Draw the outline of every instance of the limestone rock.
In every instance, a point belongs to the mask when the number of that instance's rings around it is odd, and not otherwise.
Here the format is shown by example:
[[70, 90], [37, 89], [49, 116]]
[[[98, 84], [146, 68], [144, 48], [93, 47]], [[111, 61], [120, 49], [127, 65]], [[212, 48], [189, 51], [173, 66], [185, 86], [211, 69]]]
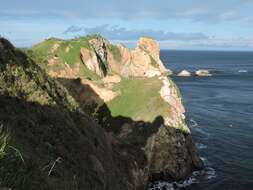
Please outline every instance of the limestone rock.
[[164, 66], [160, 59], [160, 48], [158, 43], [152, 39], [150, 38], [146, 38], [142, 37], [138, 42], [136, 48], [130, 51], [128, 49], [121, 45], [117, 46], [120, 48], [121, 56], [123, 59], [124, 66], [123, 66], [121, 74], [125, 77], [129, 78], [130, 77], [149, 77], [158, 76], [164, 73], [168, 72], [168, 71]]
[[210, 72], [208, 70], [200, 69], [202, 70], [198, 70], [194, 73], [198, 76], [212, 76]]
[[83, 62], [88, 69], [94, 72], [98, 75], [102, 77], [104, 77], [106, 74], [106, 68], [104, 64], [99, 60], [95, 52], [85, 48], [82, 48], [81, 51], [81, 57]]
[[107, 51], [106, 47], [109, 42], [103, 38], [101, 37], [94, 37], [96, 38], [91, 38], [93, 39], [89, 40], [89, 42], [94, 49], [97, 55], [98, 55], [102, 62], [106, 62], [107, 60]]
[[186, 77], [190, 77], [191, 75], [191, 73], [190, 72], [186, 70], [182, 70], [181, 72], [177, 74], [177, 76]]
[[167, 72], [167, 70], [163, 64], [160, 59], [160, 48], [159, 43], [151, 38], [145, 37], [141, 37], [138, 42], [137, 47], [139, 47], [143, 49], [143, 50], [148, 52], [150, 56], [154, 59], [158, 66], [162, 73], [163, 72]]
[[115, 91], [110, 90], [106, 88], [100, 87], [92, 82], [92, 81], [86, 79], [82, 79], [81, 82], [84, 85], [89, 85], [92, 90], [99, 96], [99, 98], [105, 102], [107, 102], [113, 99], [121, 93], [118, 91], [115, 92]]
[[145, 73], [145, 77], [149, 78], [157, 76], [160, 76], [162, 74], [160, 70], [156, 69], [150, 69], [152, 70], [147, 70]]
[[106, 83], [117, 83], [121, 82], [121, 77], [117, 75], [111, 75], [113, 76], [108, 76], [102, 79], [103, 82]]

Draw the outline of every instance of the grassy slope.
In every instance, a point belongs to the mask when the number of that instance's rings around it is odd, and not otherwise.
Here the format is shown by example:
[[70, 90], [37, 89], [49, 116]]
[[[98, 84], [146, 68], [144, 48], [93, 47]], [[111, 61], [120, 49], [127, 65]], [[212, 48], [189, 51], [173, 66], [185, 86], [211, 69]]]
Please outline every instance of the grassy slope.
[[[68, 64], [71, 68], [75, 68], [78, 64], [82, 64], [80, 52], [82, 47], [83, 48], [91, 49], [91, 48], [88, 41], [93, 36], [89, 36], [85, 37], [82, 37], [71, 40], [63, 40], [52, 38], [51, 38], [40, 43], [32, 47], [32, 48], [28, 54], [37, 62], [44, 68], [47, 69], [47, 61], [53, 58], [53, 57], [57, 57], [60, 61], [54, 66], [56, 67], [52, 69], [55, 71], [62, 70], [60, 69], [64, 68], [65, 64]], [[94, 80], [98, 80], [99, 76], [89, 70], [84, 66], [80, 68], [80, 77], [90, 78]], [[60, 47], [56, 48], [53, 52], [54, 46], [57, 47], [56, 45], [56, 43]]]
[[130, 80], [124, 80], [115, 87], [115, 89], [119, 89], [121, 91], [121, 95], [109, 102], [107, 104], [113, 116], [120, 116], [129, 117], [135, 120], [140, 120], [152, 122], [157, 116], [167, 116], [170, 112], [170, 108], [168, 104], [164, 103], [160, 96], [159, 92], [162, 85], [162, 82], [155, 77], [153, 78], [146, 78]]

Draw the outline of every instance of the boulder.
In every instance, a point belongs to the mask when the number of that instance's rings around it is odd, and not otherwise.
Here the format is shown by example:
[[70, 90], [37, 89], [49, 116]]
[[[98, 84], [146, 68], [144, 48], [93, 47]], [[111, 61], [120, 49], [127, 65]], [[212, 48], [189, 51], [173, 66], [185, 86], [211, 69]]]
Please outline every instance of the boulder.
[[198, 70], [194, 73], [198, 76], [212, 76], [208, 70], [200, 69], [202, 70]]
[[190, 77], [191, 75], [191, 73], [190, 72], [186, 70], [183, 70], [177, 74], [177, 76], [184, 77]]

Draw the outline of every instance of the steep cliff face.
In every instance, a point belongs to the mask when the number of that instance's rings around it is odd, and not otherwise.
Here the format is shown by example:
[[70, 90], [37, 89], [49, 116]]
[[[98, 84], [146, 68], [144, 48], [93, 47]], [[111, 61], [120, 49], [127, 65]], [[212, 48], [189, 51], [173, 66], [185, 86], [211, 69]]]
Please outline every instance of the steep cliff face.
[[[157, 180], [161, 179], [170, 180], [175, 180], [182, 179], [188, 176], [196, 169], [201, 168], [202, 164], [198, 157], [193, 143], [191, 137], [190, 131], [185, 123], [184, 109], [179, 91], [171, 79], [166, 76], [168, 71], [161, 62], [159, 55], [160, 48], [158, 43], [149, 38], [141, 38], [138, 43], [136, 48], [130, 50], [121, 44], [113, 45], [106, 40], [99, 36], [89, 36], [67, 41], [55, 40], [48, 40], [43, 43], [34, 46], [29, 54], [34, 57], [39, 61], [44, 58], [48, 59], [48, 63], [41, 64], [50, 75], [54, 77], [64, 85], [79, 104], [95, 120], [110, 134], [116, 138], [113, 140], [120, 148], [117, 152], [129, 161], [130, 166], [126, 165], [128, 175], [127, 178], [131, 178], [129, 189], [143, 188], [147, 184], [149, 180]], [[68, 73], [72, 74], [64, 76], [62, 73]], [[50, 62], [52, 58], [57, 61]], [[61, 53], [63, 49], [65, 53]]]

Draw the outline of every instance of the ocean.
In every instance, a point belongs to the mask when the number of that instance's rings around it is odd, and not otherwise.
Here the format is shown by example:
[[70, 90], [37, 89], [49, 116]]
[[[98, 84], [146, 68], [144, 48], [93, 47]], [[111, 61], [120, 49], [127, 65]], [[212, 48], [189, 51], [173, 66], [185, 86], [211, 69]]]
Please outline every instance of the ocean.
[[199, 190], [249, 190], [253, 189], [253, 52], [236, 52], [214, 51], [181, 51], [172, 50], [168, 51], [161, 51], [161, 59], [167, 68], [176, 73], [184, 69], [191, 71], [195, 71], [199, 69], [209, 69], [214, 76], [208, 77], [180, 77], [174, 76], [172, 77], [180, 89], [182, 94], [186, 112], [187, 123], [191, 130], [199, 155], [206, 165], [204, 171], [195, 172], [192, 177], [182, 183], [174, 184], [169, 184], [165, 182], [158, 183], [163, 190], [176, 189]]

